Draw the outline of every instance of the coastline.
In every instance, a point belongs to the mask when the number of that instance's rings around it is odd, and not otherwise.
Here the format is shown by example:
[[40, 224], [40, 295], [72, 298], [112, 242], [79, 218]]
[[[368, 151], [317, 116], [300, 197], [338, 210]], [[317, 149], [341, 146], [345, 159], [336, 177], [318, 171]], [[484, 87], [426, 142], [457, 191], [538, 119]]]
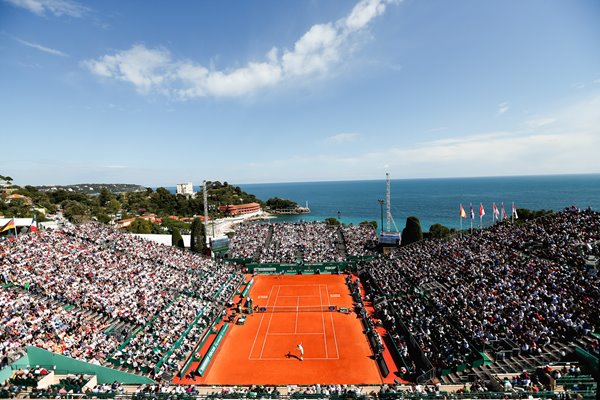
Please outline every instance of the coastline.
[[259, 221], [276, 219], [277, 216], [261, 210], [259, 212], [242, 215], [234, 217], [230, 217], [222, 218], [214, 220], [214, 224], [211, 222], [209, 222], [207, 227], [210, 232], [214, 225], [214, 237], [220, 237], [225, 235], [230, 232], [234, 232], [237, 225], [247, 222], [254, 221]]

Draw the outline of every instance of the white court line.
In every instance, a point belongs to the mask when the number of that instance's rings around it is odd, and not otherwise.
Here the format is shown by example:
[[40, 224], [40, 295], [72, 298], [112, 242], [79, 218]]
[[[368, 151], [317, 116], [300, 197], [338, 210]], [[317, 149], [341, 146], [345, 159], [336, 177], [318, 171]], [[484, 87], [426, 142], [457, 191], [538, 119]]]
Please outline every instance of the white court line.
[[297, 333], [298, 322], [299, 308], [299, 302], [300, 296], [298, 296], [297, 299], [296, 311], [295, 326], [295, 333]]
[[[335, 345], [336, 345], [336, 352], [339, 359], [339, 350], [336, 337], [335, 327], [334, 325], [332, 313], [330, 311], [330, 315], [333, 332]], [[327, 298], [331, 298], [329, 296], [328, 288], [326, 285], [327, 297]]]
[[324, 333], [320, 332], [313, 332], [289, 333], [285, 333], [278, 332], [274, 333], [270, 333], [267, 335], [272, 336], [290, 336], [295, 335], [293, 336], [302, 335], [321, 335]]
[[[323, 330], [323, 334], [325, 349], [326, 356], [328, 359], [328, 349], [326, 335], [326, 331], [324, 321], [324, 315], [322, 310], [321, 313]], [[321, 286], [319, 286], [319, 292], [320, 304], [321, 308], [323, 306], [322, 301], [322, 293]]]
[[[255, 361], [269, 361], [280, 360], [293, 361], [298, 362], [298, 360], [292, 357], [290, 358], [284, 357], [281, 357], [277, 358], [251, 358], [248, 360]], [[339, 360], [339, 357], [333, 358], [310, 358], [304, 357], [304, 361], [309, 360]]]
[[319, 297], [316, 295], [294, 295], [296, 296], [288, 295], [281, 295], [278, 297], [283, 298], [289, 298], [306, 297]]
[[[271, 315], [264, 340], [263, 341], [262, 350], [261, 348], [260, 358], [262, 358], [262, 355], [264, 351], [265, 345], [268, 337], [271, 321], [272, 323], [272, 318], [274, 314], [275, 313], [271, 313]], [[273, 305], [273, 307], [275, 307], [281, 286], [278, 286], [278, 291], [275, 298], [275, 302]]]
[[311, 287], [324, 286], [321, 284], [306, 284], [300, 285], [302, 284], [298, 284], [294, 285], [279, 285], [277, 286], [286, 287]]
[[[249, 360], [251, 356], [257, 340], [257, 338], [259, 334], [262, 323], [264, 319], [265, 314], [263, 312], [263, 315], [261, 317], [260, 323], [253, 342], [249, 356]], [[269, 294], [268, 299], [269, 299], [272, 293], [274, 287], [273, 285]], [[270, 300], [267, 300], [267, 305], [269, 301]]]

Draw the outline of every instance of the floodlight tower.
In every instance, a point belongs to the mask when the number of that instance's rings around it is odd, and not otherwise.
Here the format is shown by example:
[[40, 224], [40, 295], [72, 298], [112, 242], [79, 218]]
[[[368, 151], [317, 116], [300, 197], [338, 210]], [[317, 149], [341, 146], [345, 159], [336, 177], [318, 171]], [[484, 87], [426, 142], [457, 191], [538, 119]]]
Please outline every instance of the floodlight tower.
[[[382, 230], [379, 241], [380, 246], [387, 247], [392, 247], [396, 246], [400, 244], [401, 238], [398, 229], [394, 220], [391, 214], [391, 190], [390, 177], [389, 173], [386, 173], [386, 201], [385, 199], [386, 207], [386, 227], [385, 232], [382, 226]], [[383, 206], [383, 201], [384, 200], [379, 200], [380, 205]], [[392, 224], [394, 229], [392, 232]], [[382, 217], [382, 224], [383, 222], [383, 215]], [[382, 208], [382, 214], [383, 212], [383, 207]]]
[[391, 195], [390, 182], [390, 178], [389, 173], [386, 173], [386, 232], [390, 232], [391, 212]]

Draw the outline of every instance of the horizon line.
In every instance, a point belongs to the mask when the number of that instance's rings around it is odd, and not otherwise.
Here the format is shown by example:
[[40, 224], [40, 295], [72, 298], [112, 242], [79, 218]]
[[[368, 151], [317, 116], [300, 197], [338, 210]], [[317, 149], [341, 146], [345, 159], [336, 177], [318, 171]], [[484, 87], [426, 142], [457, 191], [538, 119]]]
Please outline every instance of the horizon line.
[[[445, 176], [435, 177], [391, 178], [392, 181], [431, 180], [475, 179], [489, 178], [493, 179], [502, 178], [516, 178], [539, 177], [555, 177], [600, 175], [600, 172], [587, 172], [583, 173], [560, 173], [538, 174], [510, 175], [493, 175], [471, 176]], [[355, 182], [385, 181], [385, 178], [368, 178], [364, 179], [342, 179], [334, 180], [330, 179], [318, 180], [278, 181], [248, 182], [230, 182], [226, 180], [212, 180], [206, 179], [207, 181], [214, 182], [218, 181], [222, 183], [226, 182], [230, 185], [236, 186], [245, 185], [278, 184], [318, 183]], [[161, 187], [165, 188], [170, 187], [174, 187], [179, 183], [184, 183], [186, 182], [178, 182], [165, 185], [148, 185], [136, 183], [114, 182], [102, 182], [98, 183], [92, 182], [58, 184], [54, 183], [36, 184], [18, 184], [13, 181], [13, 185], [20, 186], [63, 186], [86, 185], [94, 184], [95, 185], [110, 185], [114, 184], [129, 185], [136, 185], [148, 188], [156, 189]], [[202, 186], [202, 182], [193, 186]]]

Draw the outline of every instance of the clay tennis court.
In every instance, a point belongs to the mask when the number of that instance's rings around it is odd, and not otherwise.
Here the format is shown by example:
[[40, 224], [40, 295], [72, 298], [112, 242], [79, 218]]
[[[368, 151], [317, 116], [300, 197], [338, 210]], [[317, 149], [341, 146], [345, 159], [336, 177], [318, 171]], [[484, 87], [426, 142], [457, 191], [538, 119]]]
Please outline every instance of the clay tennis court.
[[[326, 384], [342, 383], [355, 384], [380, 384], [382, 379], [363, 331], [361, 323], [354, 313], [348, 314], [326, 311], [329, 305], [352, 308], [352, 301], [342, 275], [295, 275], [291, 276], [257, 276], [249, 295], [257, 307], [264, 308], [266, 312], [256, 312], [248, 316], [244, 325], [232, 325], [205, 375], [188, 382], [185, 378], [177, 383], [216, 384], [220, 385], [235, 384]], [[303, 362], [299, 357], [298, 343], [302, 343], [304, 350]]]

